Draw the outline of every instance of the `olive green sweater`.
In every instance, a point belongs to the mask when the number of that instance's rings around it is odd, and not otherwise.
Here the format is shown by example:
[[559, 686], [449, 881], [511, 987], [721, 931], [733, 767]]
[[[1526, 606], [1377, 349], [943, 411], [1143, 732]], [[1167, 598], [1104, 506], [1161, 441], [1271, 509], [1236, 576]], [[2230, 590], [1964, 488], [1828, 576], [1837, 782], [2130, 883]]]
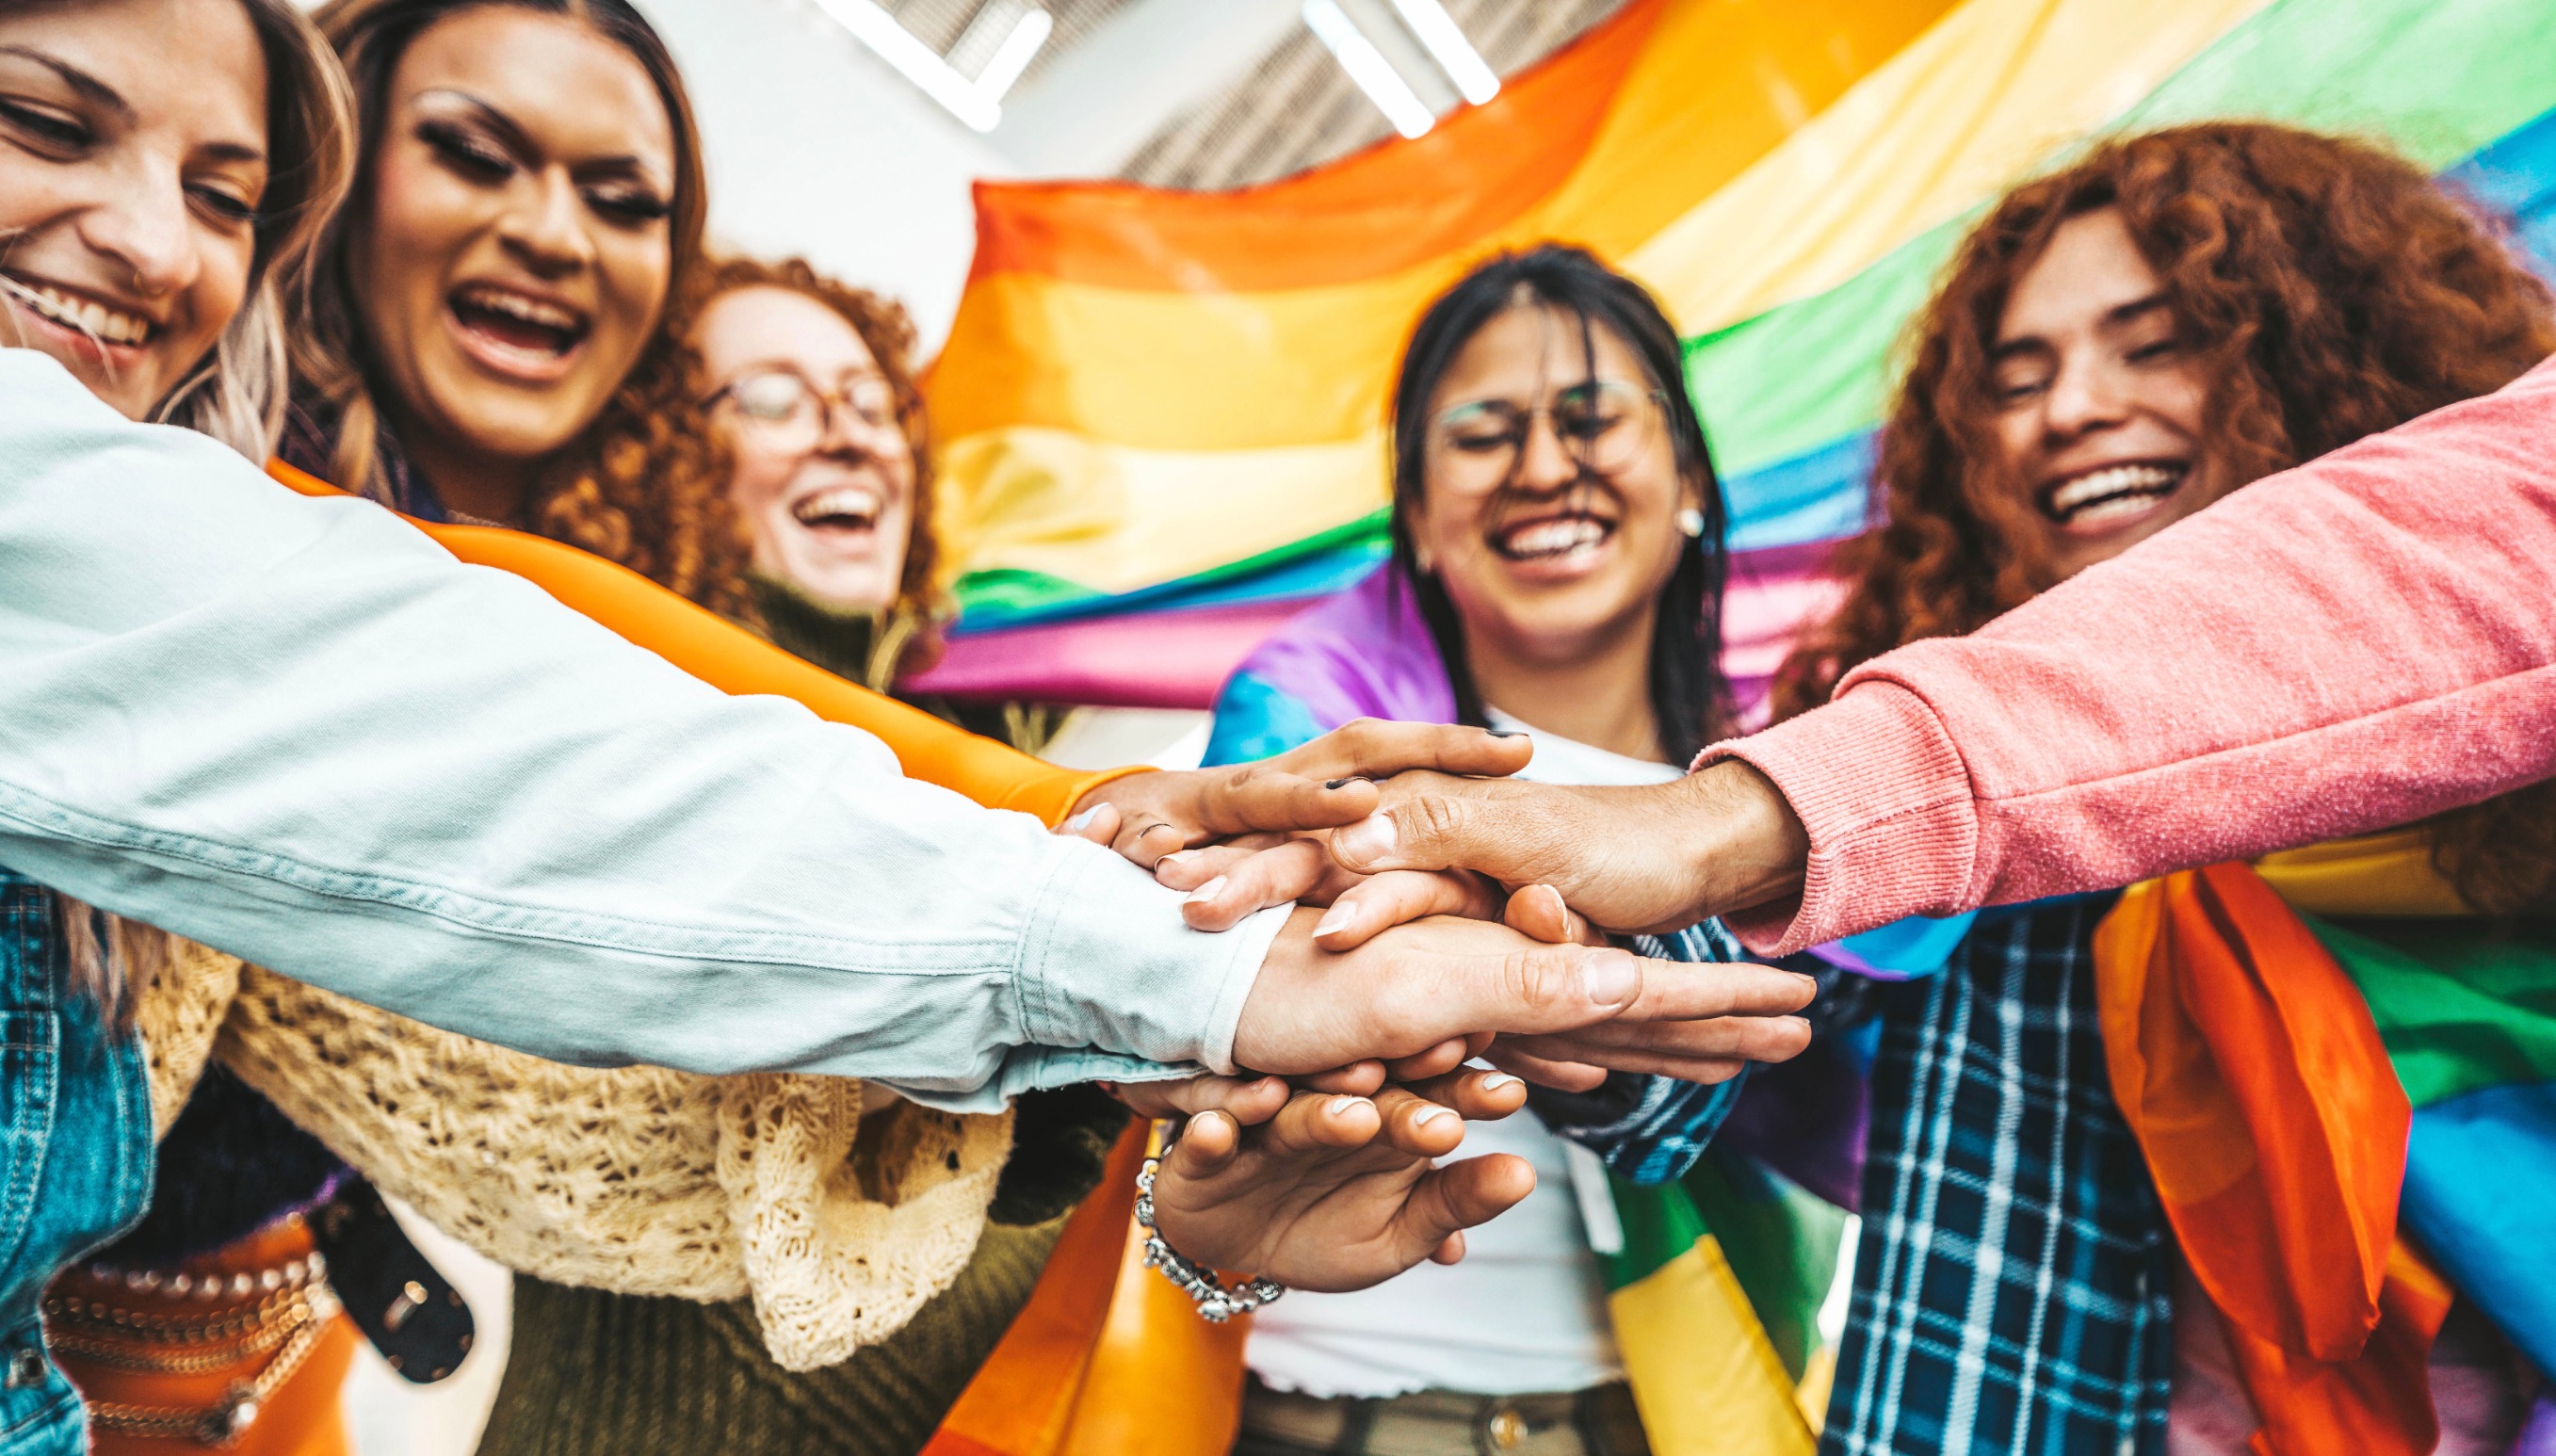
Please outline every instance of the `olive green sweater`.
[[927, 1303], [901, 1332], [841, 1364], [806, 1374], [783, 1371], [765, 1352], [750, 1305], [629, 1295], [516, 1278], [510, 1360], [479, 1449], [481, 1456], [902, 1456], [919, 1450], [1026, 1302], [1074, 1205], [1094, 1187], [1127, 1113], [1093, 1088], [1074, 1088], [1020, 1098], [1013, 1156], [1006, 1166], [975, 1254], [952, 1287]]

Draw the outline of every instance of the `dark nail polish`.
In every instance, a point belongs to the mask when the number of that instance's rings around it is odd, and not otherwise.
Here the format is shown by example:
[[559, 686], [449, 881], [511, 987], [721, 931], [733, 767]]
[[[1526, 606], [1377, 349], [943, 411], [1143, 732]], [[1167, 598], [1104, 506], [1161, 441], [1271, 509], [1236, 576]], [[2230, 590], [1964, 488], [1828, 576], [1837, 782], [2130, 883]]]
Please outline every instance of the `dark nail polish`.
[[1366, 781], [1362, 776], [1353, 775], [1331, 780], [1326, 782], [1325, 789], [1336, 791], [1349, 784]]
[[1488, 735], [1501, 738], [1526, 735], [1522, 730], [1491, 728], [1483, 729]]

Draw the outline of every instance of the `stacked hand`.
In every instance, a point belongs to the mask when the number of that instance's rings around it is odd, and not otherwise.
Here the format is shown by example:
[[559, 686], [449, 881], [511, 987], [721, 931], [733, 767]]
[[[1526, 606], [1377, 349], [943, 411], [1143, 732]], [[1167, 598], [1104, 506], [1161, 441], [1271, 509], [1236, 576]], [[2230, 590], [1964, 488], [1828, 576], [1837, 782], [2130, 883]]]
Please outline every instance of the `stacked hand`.
[[1434, 1165], [1461, 1143], [1464, 1120], [1504, 1117], [1524, 1103], [1525, 1085], [1507, 1074], [1468, 1069], [1407, 1087], [1387, 1085], [1369, 1096], [1291, 1090], [1274, 1077], [1248, 1083], [1213, 1079], [1125, 1088], [1121, 1094], [1141, 1112], [1190, 1114], [1184, 1130], [1164, 1155], [1155, 1188], [1157, 1227], [1171, 1246], [1199, 1264], [1248, 1270], [1294, 1288], [1340, 1290], [1369, 1286], [1427, 1259], [1452, 1264], [1464, 1256], [1464, 1231], [1503, 1212], [1533, 1190], [1534, 1172], [1522, 1158], [1500, 1153]]
[[[1364, 1287], [1427, 1257], [1461, 1258], [1463, 1233], [1531, 1192], [1534, 1174], [1521, 1159], [1497, 1156], [1433, 1165], [1460, 1143], [1463, 1118], [1503, 1116], [1524, 1102], [1517, 1079], [1455, 1067], [1472, 1055], [1558, 1088], [1589, 1089], [1613, 1070], [1721, 1082], [1748, 1061], [1783, 1061], [1806, 1045], [1810, 978], [1766, 966], [1655, 963], [1607, 945], [1589, 920], [1615, 930], [1673, 930], [1715, 912], [1779, 897], [1798, 884], [1799, 827], [1774, 791], [1743, 766], [1724, 766], [1657, 789], [1570, 789], [1505, 780], [1531, 752], [1526, 739], [1431, 726], [1360, 722], [1280, 757], [1238, 769], [1129, 775], [1093, 791], [1065, 830], [1109, 845], [1189, 895], [1183, 914], [1200, 930], [1224, 930], [1271, 904], [1299, 901], [1268, 951], [1236, 1024], [1232, 1062], [1276, 1077], [1144, 1084], [1121, 1092], [1141, 1113], [1188, 1116], [1188, 1128], [1158, 1173], [1155, 1200], [1163, 1236], [1190, 1258], [1317, 1289]], [[1656, 819], [1684, 828], [1700, 806], [1721, 834], [1659, 834]], [[1660, 844], [1694, 845], [1694, 854], [1660, 855]]]

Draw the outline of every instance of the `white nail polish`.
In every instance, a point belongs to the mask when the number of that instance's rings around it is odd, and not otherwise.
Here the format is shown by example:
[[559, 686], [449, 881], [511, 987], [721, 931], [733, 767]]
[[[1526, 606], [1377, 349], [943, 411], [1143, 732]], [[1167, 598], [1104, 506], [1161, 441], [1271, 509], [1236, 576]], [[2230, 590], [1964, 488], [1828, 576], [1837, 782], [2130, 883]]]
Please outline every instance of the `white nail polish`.
[[1486, 1091], [1505, 1091], [1508, 1087], [1518, 1084], [1520, 1079], [1506, 1073], [1494, 1073], [1484, 1078], [1480, 1084], [1481, 1088]]
[[1442, 1120], [1456, 1116], [1454, 1110], [1441, 1106], [1421, 1110], [1414, 1114], [1414, 1124], [1421, 1125], [1428, 1125]]
[[1068, 833], [1079, 834], [1089, 826], [1096, 818], [1101, 810], [1097, 807], [1084, 811], [1068, 819], [1062, 827]]
[[1216, 876], [1194, 890], [1186, 898], [1186, 903], [1201, 903], [1214, 900], [1226, 883], [1225, 876]]

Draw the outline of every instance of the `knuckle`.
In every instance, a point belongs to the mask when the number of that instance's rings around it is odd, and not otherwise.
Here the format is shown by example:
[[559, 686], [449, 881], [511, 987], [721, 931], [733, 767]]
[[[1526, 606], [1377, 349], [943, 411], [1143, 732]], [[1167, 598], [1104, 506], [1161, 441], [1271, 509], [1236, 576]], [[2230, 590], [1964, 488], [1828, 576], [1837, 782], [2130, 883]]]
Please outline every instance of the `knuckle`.
[[1364, 755], [1380, 745], [1390, 727], [1385, 722], [1371, 717], [1361, 717], [1350, 721], [1336, 731], [1334, 735], [1340, 747], [1353, 754]]
[[1452, 838], [1461, 826], [1462, 812], [1455, 800], [1440, 795], [1430, 794], [1415, 798], [1394, 811], [1397, 827], [1404, 843], [1437, 846]]
[[1520, 1004], [1541, 1007], [1565, 994], [1572, 968], [1565, 957], [1548, 948], [1512, 951], [1502, 958], [1503, 986]]

